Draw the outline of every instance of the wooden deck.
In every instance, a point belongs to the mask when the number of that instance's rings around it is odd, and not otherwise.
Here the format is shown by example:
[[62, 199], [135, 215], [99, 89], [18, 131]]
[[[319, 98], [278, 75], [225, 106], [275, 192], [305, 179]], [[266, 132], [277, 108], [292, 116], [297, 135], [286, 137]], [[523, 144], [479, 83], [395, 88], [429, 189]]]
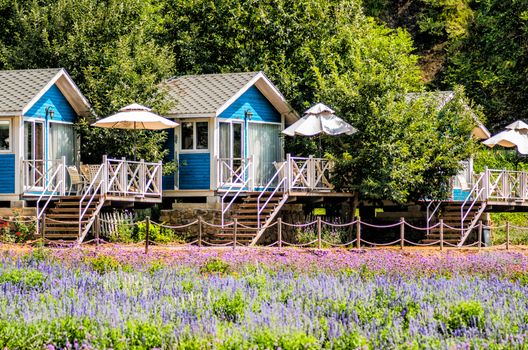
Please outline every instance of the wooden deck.
[[[104, 156], [102, 164], [90, 165], [91, 172], [81, 180], [70, 174], [69, 181], [74, 181], [73, 186], [69, 186], [71, 191], [79, 186], [75, 193], [66, 190], [68, 183], [66, 164], [64, 158], [60, 161], [55, 161], [50, 164], [43, 161], [24, 161], [24, 193], [22, 197], [27, 200], [34, 200], [36, 203], [37, 231], [47, 232], [48, 237], [59, 239], [75, 239], [79, 244], [83, 241], [103, 207], [117, 202], [128, 203], [162, 203], [162, 164], [139, 161], [128, 161], [124, 159], [109, 159]], [[51, 216], [46, 218], [49, 210]]]

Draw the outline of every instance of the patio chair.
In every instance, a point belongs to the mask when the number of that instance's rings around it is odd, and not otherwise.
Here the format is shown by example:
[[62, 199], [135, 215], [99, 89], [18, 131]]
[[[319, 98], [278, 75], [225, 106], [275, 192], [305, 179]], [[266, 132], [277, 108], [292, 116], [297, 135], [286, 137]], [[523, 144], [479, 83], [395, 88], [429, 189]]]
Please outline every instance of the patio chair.
[[[80, 167], [81, 174], [84, 178], [87, 184], [88, 185], [92, 183], [96, 176], [99, 169], [101, 165], [97, 164], [81, 164]], [[100, 178], [95, 181], [94, 186], [96, 186], [101, 182]]]
[[86, 184], [87, 184], [86, 180], [80, 175], [76, 167], [74, 166], [67, 166], [67, 170], [69, 175], [70, 181], [70, 187], [67, 193], [71, 193], [73, 186], [76, 186], [76, 195], [82, 194], [84, 192]]

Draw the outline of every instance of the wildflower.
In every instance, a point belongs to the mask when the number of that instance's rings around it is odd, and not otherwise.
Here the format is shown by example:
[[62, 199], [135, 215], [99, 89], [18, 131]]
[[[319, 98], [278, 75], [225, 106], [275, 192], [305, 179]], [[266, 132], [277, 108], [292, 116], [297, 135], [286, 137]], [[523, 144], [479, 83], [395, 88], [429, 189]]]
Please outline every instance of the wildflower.
[[16, 236], [20, 237], [21, 233], [22, 232], [18, 231], [16, 232]]

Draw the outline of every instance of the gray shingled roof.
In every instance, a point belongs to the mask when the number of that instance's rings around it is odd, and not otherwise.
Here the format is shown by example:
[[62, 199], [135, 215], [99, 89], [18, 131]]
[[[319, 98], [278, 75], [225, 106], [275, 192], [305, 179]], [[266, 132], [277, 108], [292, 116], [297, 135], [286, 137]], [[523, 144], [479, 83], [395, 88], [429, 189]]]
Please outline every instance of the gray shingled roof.
[[177, 103], [170, 109], [169, 114], [182, 114], [189, 115], [214, 113], [250, 81], [259, 72], [247, 72], [243, 73], [233, 73], [215, 74], [193, 75], [183, 76], [170, 79], [161, 85], [168, 89], [168, 96]]
[[60, 72], [61, 68], [53, 68], [51, 69], [12, 70], [0, 71], [0, 112], [4, 113], [9, 112], [16, 114], [21, 113], [23, 109], [50, 81], [54, 77]]

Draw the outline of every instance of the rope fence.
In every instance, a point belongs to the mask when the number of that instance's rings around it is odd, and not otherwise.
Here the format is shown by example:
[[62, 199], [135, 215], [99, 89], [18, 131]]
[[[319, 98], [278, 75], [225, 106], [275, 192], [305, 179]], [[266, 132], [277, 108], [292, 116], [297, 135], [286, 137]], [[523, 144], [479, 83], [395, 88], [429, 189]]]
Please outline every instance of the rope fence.
[[[347, 223], [334, 223], [322, 220], [319, 216], [316, 220], [304, 223], [288, 223], [279, 218], [264, 228], [259, 229], [246, 223], [239, 222], [236, 218], [232, 221], [221, 224], [210, 223], [200, 218], [186, 224], [178, 225], [170, 225], [153, 221], [148, 216], [143, 220], [133, 222], [127, 217], [123, 222], [109, 221], [98, 217], [93, 228], [94, 238], [83, 242], [55, 240], [46, 237], [43, 230], [40, 234], [39, 242], [59, 247], [75, 247], [80, 245], [93, 244], [98, 245], [112, 243], [100, 238], [101, 226], [112, 227], [117, 231], [119, 226], [124, 226], [128, 228], [137, 227], [141, 224], [142, 234], [140, 241], [132, 244], [138, 246], [144, 246], [146, 254], [151, 246], [174, 247], [176, 241], [159, 240], [151, 234], [157, 234], [162, 230], [169, 230], [176, 234], [176, 230], [184, 230], [189, 239], [181, 240], [177, 243], [178, 247], [190, 246], [207, 247], [235, 247], [257, 244], [259, 231], [275, 228], [276, 233], [274, 240], [267, 240], [259, 246], [281, 248], [285, 246], [293, 247], [330, 248], [350, 248], [399, 246], [403, 250], [405, 246], [428, 247], [438, 245], [441, 251], [446, 247], [462, 248], [486, 246], [483, 239], [483, 230], [505, 229], [506, 241], [494, 247], [504, 247], [507, 251], [513, 246], [511, 241], [510, 234], [511, 229], [528, 231], [528, 227], [512, 225], [508, 222], [502, 225], [493, 226], [485, 225], [480, 221], [471, 227], [454, 227], [444, 223], [442, 219], [436, 224], [425, 227], [416, 226], [406, 221], [403, 217], [397, 222], [379, 225], [363, 221], [358, 217]], [[375, 242], [362, 232], [364, 228], [383, 230], [391, 229], [393, 234], [399, 227], [399, 237], [388, 242]], [[311, 234], [304, 237], [306, 241], [284, 238], [284, 229], [295, 230]], [[0, 218], [0, 222], [15, 222], [20, 223], [35, 222], [35, 219], [23, 218], [10, 219]], [[426, 232], [425, 239], [411, 239], [409, 230], [418, 231], [422, 236]], [[468, 235], [468, 230], [474, 231], [472, 243], [459, 244]], [[50, 223], [78, 223], [78, 221], [60, 221], [49, 218], [44, 218]], [[338, 242], [327, 237], [331, 232], [340, 234]], [[216, 233], [210, 233], [211, 228]], [[417, 233], [413, 232], [415, 238]], [[188, 233], [193, 230], [193, 234]]]

